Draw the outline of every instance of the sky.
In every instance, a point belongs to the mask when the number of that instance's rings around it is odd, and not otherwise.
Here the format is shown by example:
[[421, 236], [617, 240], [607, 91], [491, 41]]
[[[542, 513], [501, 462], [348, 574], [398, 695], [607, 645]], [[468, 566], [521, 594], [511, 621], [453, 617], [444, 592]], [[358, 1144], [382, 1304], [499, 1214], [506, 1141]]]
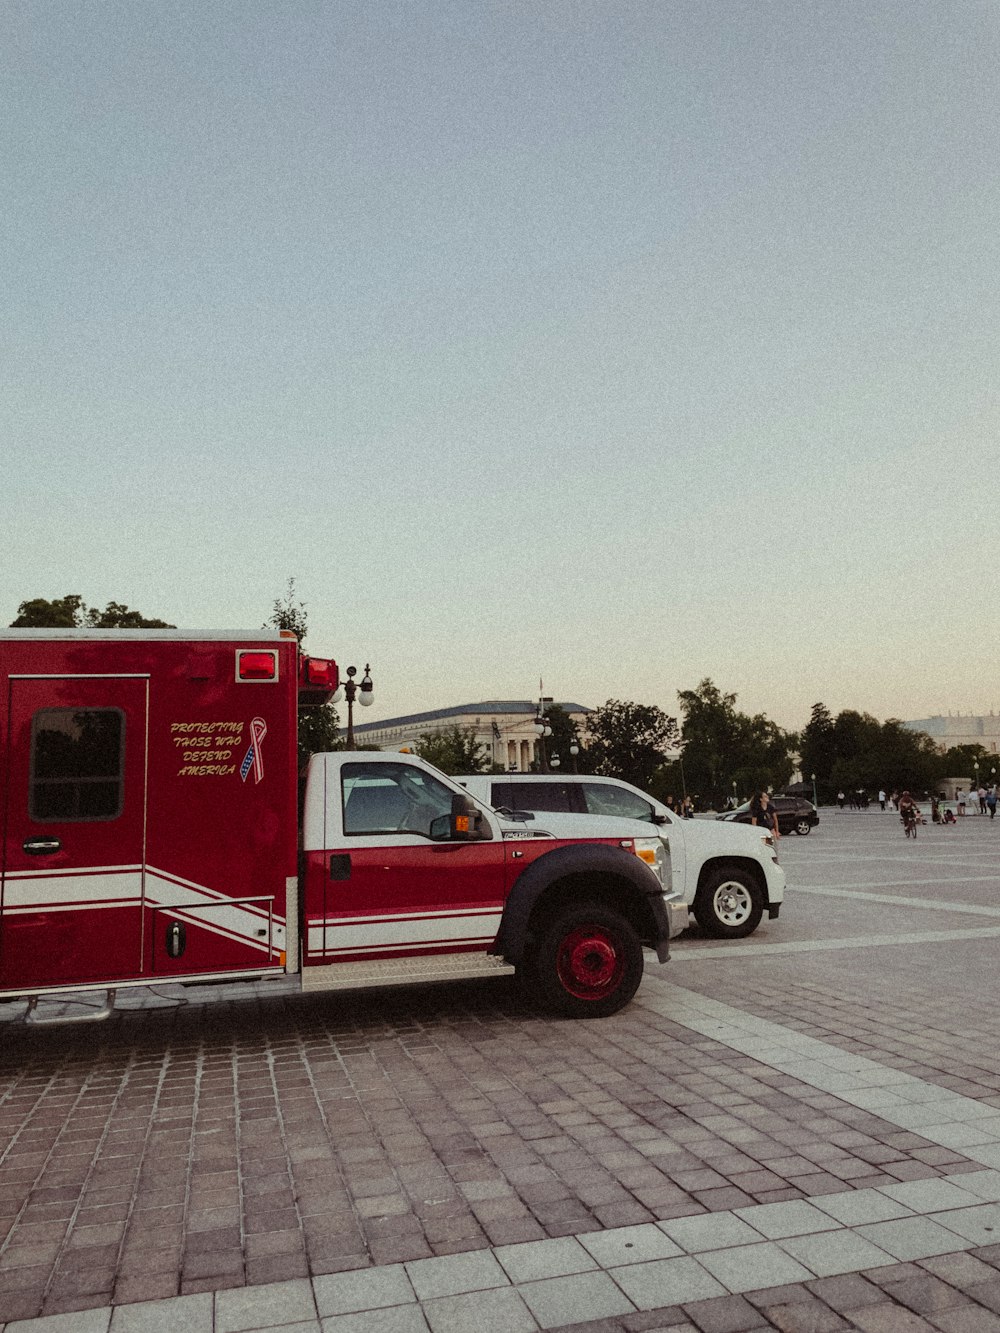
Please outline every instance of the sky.
[[540, 0], [343, 3], [336, 0], [10, 0], [0, 40], [0, 457], [0, 624], [26, 599], [79, 593], [90, 606], [114, 600], [187, 628], [259, 627], [292, 576], [309, 617], [308, 649], [372, 669], [376, 701], [364, 721], [482, 699], [549, 695], [594, 706], [613, 696], [677, 710], [677, 692], [710, 677], [745, 709], [800, 729], [814, 702], [904, 718], [999, 708], [996, 534], [1000, 271], [1000, 0]]

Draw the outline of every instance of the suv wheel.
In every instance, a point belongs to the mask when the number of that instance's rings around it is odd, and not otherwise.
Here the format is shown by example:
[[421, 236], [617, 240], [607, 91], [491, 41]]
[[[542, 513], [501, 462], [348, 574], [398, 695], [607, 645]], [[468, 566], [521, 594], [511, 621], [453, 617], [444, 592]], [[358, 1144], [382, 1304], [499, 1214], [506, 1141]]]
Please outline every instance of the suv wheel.
[[748, 936], [755, 931], [763, 915], [763, 898], [760, 888], [750, 872], [738, 868], [732, 869], [722, 868], [711, 873], [699, 890], [694, 903], [694, 913], [699, 924], [707, 934], [720, 938], [740, 938]]
[[810, 833], [811, 827], [810, 821], [804, 817], [799, 817], [794, 826], [795, 833], [800, 836], [806, 836]]

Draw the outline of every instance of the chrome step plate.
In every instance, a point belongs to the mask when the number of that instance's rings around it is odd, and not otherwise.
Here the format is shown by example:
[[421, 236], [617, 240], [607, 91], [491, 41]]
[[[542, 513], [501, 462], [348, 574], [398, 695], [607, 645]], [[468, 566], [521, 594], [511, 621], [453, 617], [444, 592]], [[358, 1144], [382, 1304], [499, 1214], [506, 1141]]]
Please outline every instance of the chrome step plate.
[[418, 956], [302, 967], [301, 991], [341, 990], [440, 981], [454, 981], [514, 974], [515, 968], [498, 957], [481, 953]]

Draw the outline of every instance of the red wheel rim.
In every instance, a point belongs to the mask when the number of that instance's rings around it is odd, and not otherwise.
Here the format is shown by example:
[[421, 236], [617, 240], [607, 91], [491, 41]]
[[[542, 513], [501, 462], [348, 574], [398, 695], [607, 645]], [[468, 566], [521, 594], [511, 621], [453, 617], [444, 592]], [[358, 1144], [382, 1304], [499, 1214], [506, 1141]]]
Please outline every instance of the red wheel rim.
[[599, 1000], [614, 992], [621, 980], [625, 967], [625, 960], [619, 942], [612, 933], [598, 926], [582, 926], [565, 936], [559, 947], [556, 962], [557, 974], [564, 989], [575, 998], [585, 1000]]

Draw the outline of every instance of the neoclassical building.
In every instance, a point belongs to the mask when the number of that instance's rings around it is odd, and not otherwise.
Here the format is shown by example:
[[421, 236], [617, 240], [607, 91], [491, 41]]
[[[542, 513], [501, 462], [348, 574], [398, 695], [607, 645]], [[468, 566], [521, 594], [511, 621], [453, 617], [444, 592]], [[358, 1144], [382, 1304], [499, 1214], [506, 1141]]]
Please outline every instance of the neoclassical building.
[[[538, 704], [532, 700], [498, 701], [494, 700], [456, 706], [368, 723], [355, 723], [354, 731], [356, 743], [374, 745], [384, 750], [398, 750], [414, 744], [424, 735], [458, 726], [473, 731], [477, 742], [486, 747], [494, 764], [510, 771], [528, 771], [535, 758], [539, 739], [534, 727]], [[558, 706], [573, 720], [582, 732], [590, 709], [577, 703], [559, 701]], [[570, 756], [562, 756], [565, 763]]]
[[992, 712], [988, 715], [955, 714], [933, 716], [929, 718], [907, 721], [902, 724], [909, 730], [924, 732], [932, 737], [939, 749], [943, 751], [956, 746], [979, 744], [992, 754], [1000, 754], [1000, 715]]

